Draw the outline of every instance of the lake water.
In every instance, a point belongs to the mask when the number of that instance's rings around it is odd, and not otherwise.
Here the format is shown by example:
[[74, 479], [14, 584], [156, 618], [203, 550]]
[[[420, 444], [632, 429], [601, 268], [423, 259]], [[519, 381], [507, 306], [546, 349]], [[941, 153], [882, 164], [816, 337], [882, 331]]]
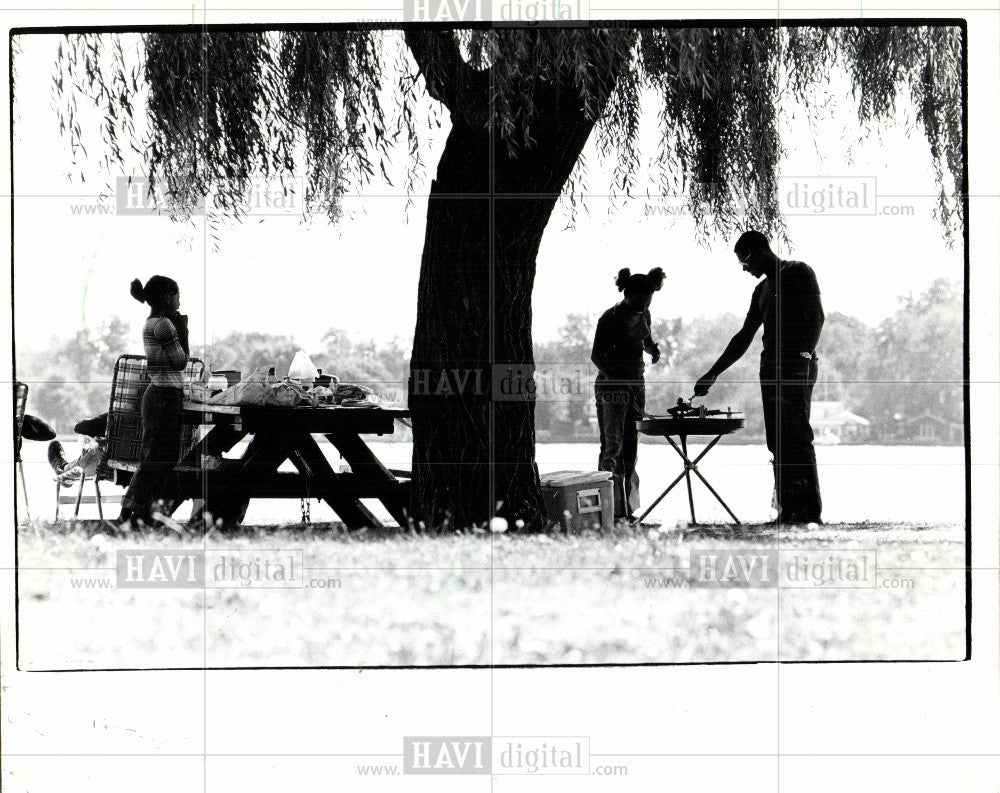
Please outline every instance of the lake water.
[[[965, 519], [964, 456], [962, 447], [919, 446], [817, 446], [825, 522], [896, 521], [960, 523]], [[716, 445], [698, 467], [743, 522], [759, 522], [773, 518], [770, 506], [773, 483], [769, 455], [764, 445]], [[52, 519], [55, 509], [55, 487], [43, 443], [25, 442], [23, 450], [32, 518]], [[642, 503], [650, 504], [681, 470], [681, 461], [672, 448], [666, 444], [642, 443], [639, 453]], [[540, 444], [536, 452], [540, 473], [569, 469], [585, 471], [597, 469], [598, 445], [594, 444]], [[245, 520], [248, 524], [295, 523], [302, 518], [297, 500], [259, 500], [252, 501]], [[667, 524], [690, 520], [686, 492], [682, 483], [665, 498], [646, 520]], [[373, 441], [368, 444], [388, 468], [410, 468], [411, 444]], [[699, 522], [729, 521], [727, 514], [700, 482], [695, 481], [695, 509]], [[337, 520], [327, 505], [314, 501], [310, 503], [312, 519], [317, 522]], [[337, 450], [322, 440], [319, 444], [335, 467], [341, 463]], [[392, 521], [378, 502], [369, 503], [373, 512], [388, 523]], [[83, 505], [80, 518], [97, 518], [95, 505]], [[103, 495], [120, 495], [122, 490], [103, 482]], [[118, 505], [106, 504], [106, 516], [117, 517]], [[65, 443], [70, 459], [77, 453], [76, 443]], [[180, 520], [189, 516], [186, 505], [176, 514]], [[73, 507], [62, 506], [62, 516], [71, 515]], [[691, 445], [692, 460], [703, 446]], [[92, 495], [93, 489], [89, 483], [85, 494]], [[287, 462], [282, 470], [294, 470]]]

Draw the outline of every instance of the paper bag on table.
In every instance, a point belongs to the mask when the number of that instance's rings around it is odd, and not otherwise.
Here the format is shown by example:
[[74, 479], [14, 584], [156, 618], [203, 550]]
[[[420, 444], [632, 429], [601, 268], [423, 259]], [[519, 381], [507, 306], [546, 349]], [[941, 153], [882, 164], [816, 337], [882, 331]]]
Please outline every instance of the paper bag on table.
[[210, 404], [231, 405], [246, 405], [263, 406], [265, 402], [265, 391], [268, 385], [269, 378], [268, 373], [269, 367], [258, 367], [239, 382], [221, 392], [209, 400]]

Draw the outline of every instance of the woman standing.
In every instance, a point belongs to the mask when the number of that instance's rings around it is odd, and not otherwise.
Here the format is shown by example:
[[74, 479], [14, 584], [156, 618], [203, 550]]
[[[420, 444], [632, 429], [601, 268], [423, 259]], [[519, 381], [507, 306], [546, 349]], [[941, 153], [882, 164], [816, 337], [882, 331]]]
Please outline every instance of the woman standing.
[[141, 403], [141, 457], [138, 469], [132, 479], [123, 501], [119, 524], [130, 524], [140, 521], [151, 523], [154, 500], [161, 497], [168, 478], [179, 459], [182, 426], [183, 374], [188, 362], [189, 350], [187, 316], [179, 314], [179, 288], [176, 282], [165, 276], [155, 275], [143, 286], [137, 278], [131, 283], [130, 292], [135, 299], [150, 305], [150, 314], [144, 325], [142, 335], [150, 383], [143, 395]]
[[616, 283], [625, 298], [603, 314], [597, 324], [592, 354], [592, 360], [599, 370], [595, 384], [600, 443], [599, 469], [613, 473], [615, 519], [631, 519], [639, 507], [639, 478], [636, 471], [638, 436], [636, 422], [642, 418], [645, 406], [644, 362], [643, 352], [649, 353], [653, 364], [660, 359], [660, 350], [651, 337], [651, 316], [649, 310], [653, 292], [661, 290], [665, 275], [661, 268], [654, 268], [647, 274], [632, 274], [627, 267], [618, 272]]

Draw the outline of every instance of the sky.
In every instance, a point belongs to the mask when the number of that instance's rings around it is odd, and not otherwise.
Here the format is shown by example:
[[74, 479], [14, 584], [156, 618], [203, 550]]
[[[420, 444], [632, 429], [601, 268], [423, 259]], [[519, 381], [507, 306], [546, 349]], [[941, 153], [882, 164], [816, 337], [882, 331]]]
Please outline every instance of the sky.
[[[409, 206], [401, 191], [380, 184], [346, 201], [347, 215], [335, 228], [319, 217], [306, 222], [296, 213], [252, 215], [241, 224], [224, 224], [215, 250], [200, 218], [185, 224], [162, 218], [104, 214], [97, 198], [104, 176], [83, 184], [65, 179], [70, 160], [67, 141], [60, 137], [50, 88], [56, 37], [25, 38], [14, 66], [19, 76], [15, 122], [15, 320], [18, 345], [45, 344], [52, 336], [69, 337], [84, 327], [95, 329], [116, 314], [138, 329], [148, 311], [128, 296], [128, 282], [162, 272], [181, 283], [182, 309], [191, 316], [192, 343], [209, 342], [237, 330], [291, 335], [306, 350], [317, 348], [326, 330], [339, 327], [358, 340], [412, 339], [428, 187], [448, 128], [448, 122], [423, 154], [430, 171]], [[837, 99], [811, 127], [800, 108], [787, 108], [782, 135], [788, 152], [780, 167], [786, 196], [817, 190], [868, 188], [871, 214], [850, 216], [825, 212], [785, 215], [793, 249], [776, 248], [779, 255], [808, 262], [817, 272], [827, 313], [838, 310], [874, 324], [895, 311], [900, 295], [920, 292], [937, 277], [962, 280], [961, 241], [950, 250], [932, 213], [935, 189], [927, 143], [920, 132], [896, 123], [873, 135], [860, 130], [845, 81], [832, 80], [826, 91]], [[641, 178], [638, 197], [609, 206], [606, 172], [595, 166], [588, 181], [587, 211], [570, 229], [564, 207], [557, 207], [540, 245], [533, 301], [533, 329], [536, 340], [554, 339], [568, 312], [597, 316], [620, 298], [612, 282], [621, 266], [640, 272], [661, 265], [668, 276], [651, 309], [656, 317], [744, 314], [754, 282], [739, 269], [730, 238], [699, 246], [690, 217], [658, 214], [662, 200], [647, 198]], [[640, 140], [640, 156], [648, 161], [655, 149], [656, 125], [648, 124]]]

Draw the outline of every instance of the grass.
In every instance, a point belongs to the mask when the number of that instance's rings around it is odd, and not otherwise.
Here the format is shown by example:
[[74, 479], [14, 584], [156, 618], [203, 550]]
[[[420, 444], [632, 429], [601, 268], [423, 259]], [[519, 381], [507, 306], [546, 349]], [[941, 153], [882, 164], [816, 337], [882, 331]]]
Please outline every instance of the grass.
[[[56, 525], [39, 523], [19, 528], [20, 667], [30, 669], [257, 666], [321, 666], [641, 663], [800, 660], [958, 659], [965, 655], [964, 537], [959, 526], [879, 523], [828, 525], [810, 530], [761, 526], [714, 526], [620, 529], [613, 533], [517, 535], [477, 531], [432, 535], [345, 530], [338, 525], [253, 527], [232, 533], [194, 537], [153, 529], [117, 537], [95, 522]], [[206, 558], [285, 558], [269, 549], [301, 550], [304, 585], [296, 588], [116, 589], [116, 551], [135, 549], [206, 549]], [[812, 550], [811, 558], [857, 558], [862, 549], [877, 554], [874, 588], [786, 587], [691, 588], [685, 585], [690, 554], [725, 549], [751, 555], [778, 548], [790, 556]]]

